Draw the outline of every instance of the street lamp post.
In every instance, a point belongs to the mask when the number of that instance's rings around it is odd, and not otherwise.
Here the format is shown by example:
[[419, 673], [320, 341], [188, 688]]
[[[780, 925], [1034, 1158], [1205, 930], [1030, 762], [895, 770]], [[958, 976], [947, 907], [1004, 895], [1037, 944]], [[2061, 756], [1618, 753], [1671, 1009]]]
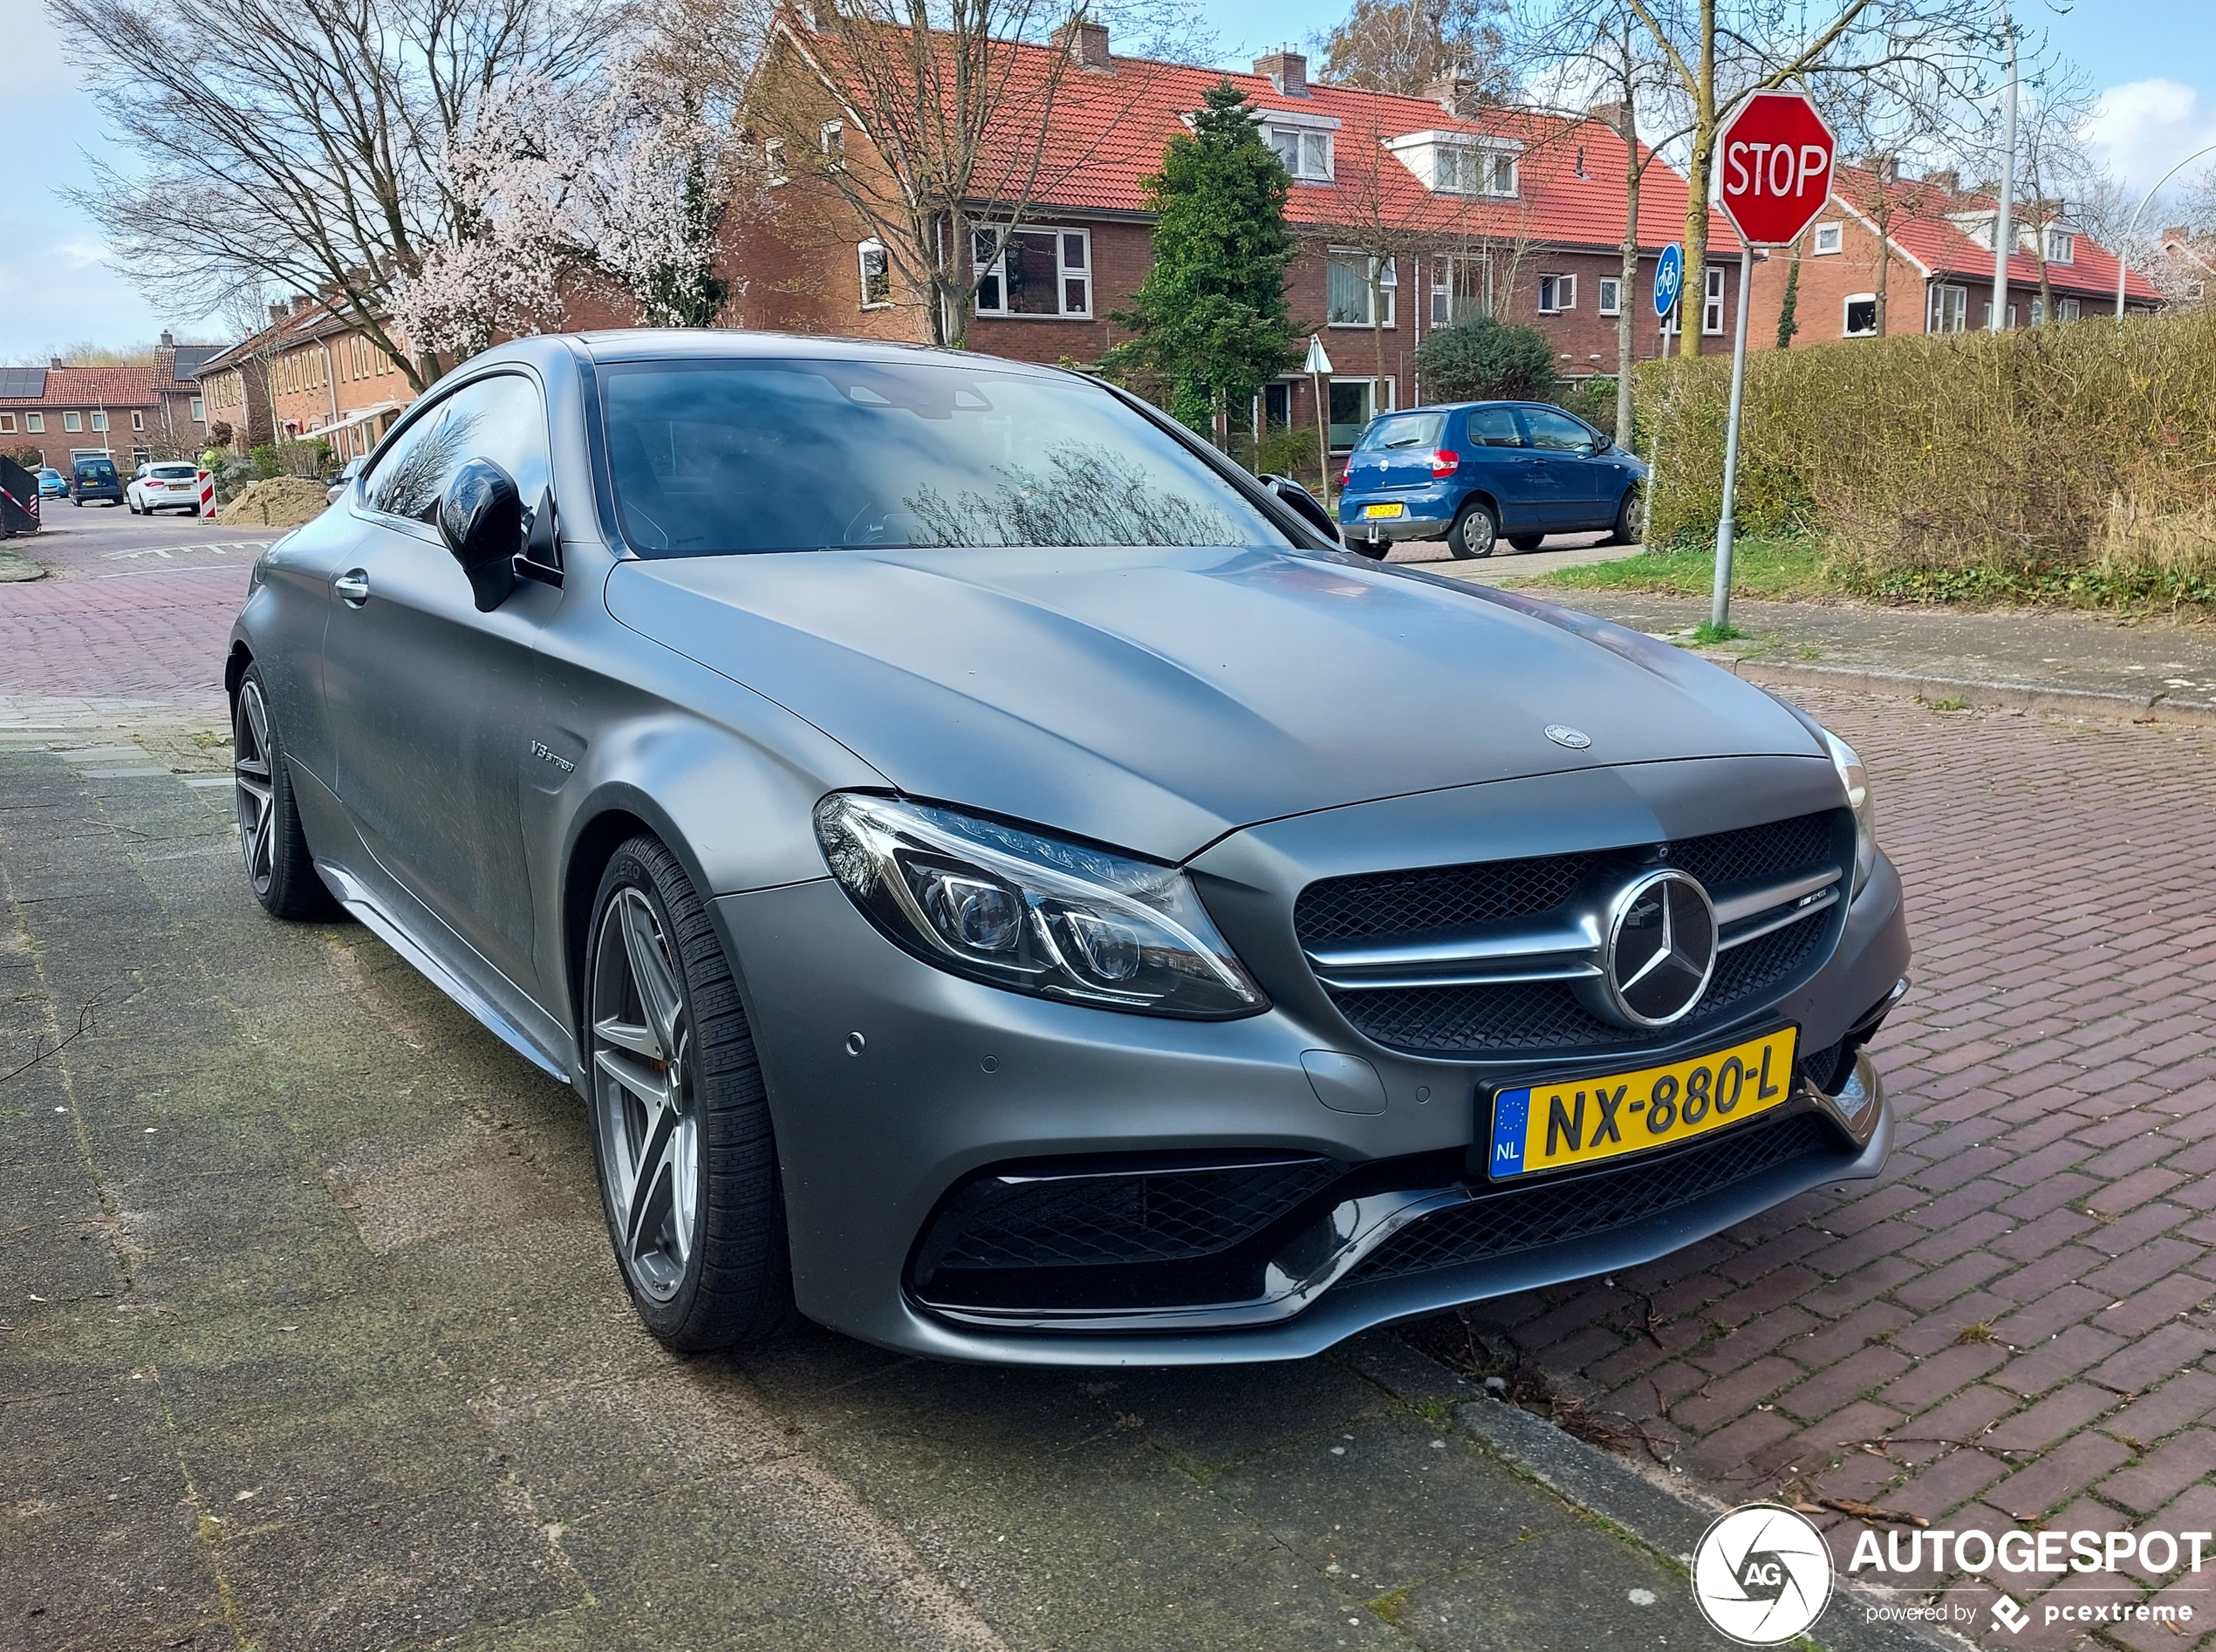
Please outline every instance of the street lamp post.
[[2210, 144], [2185, 156], [2162, 175], [2147, 193], [2125, 224], [2116, 249], [2118, 269], [2115, 316], [2120, 326], [2124, 318], [2128, 267], [2126, 244], [2139, 218], [2162, 188], [2178, 172], [2195, 160], [2216, 152], [2216, 144]]
[[2017, 137], [2019, 73], [2016, 40], [2005, 1], [2001, 0], [2001, 8], [2002, 27], [2007, 50], [2008, 78], [2005, 100], [2004, 140], [2001, 186], [1995, 222], [1994, 288], [1989, 326], [1995, 332], [2006, 329], [2009, 260], [2014, 248], [2013, 201]]

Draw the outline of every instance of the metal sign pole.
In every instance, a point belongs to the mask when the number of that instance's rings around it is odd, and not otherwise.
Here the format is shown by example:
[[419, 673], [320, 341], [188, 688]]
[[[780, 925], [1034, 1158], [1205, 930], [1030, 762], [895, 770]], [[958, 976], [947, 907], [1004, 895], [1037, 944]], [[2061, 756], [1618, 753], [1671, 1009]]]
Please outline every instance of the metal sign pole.
[[1326, 382], [1334, 370], [1318, 335], [1311, 335], [1304, 369], [1311, 378], [1312, 393], [1315, 397], [1319, 438], [1319, 467], [1322, 502], [1328, 511], [1332, 504], [1328, 428], [1328, 402]]
[[1728, 625], [1734, 535], [1735, 474], [1740, 442], [1744, 386], [1748, 310], [1750, 302], [1752, 250], [1743, 241], [1731, 379], [1721, 503], [1710, 624], [1719, 631]]

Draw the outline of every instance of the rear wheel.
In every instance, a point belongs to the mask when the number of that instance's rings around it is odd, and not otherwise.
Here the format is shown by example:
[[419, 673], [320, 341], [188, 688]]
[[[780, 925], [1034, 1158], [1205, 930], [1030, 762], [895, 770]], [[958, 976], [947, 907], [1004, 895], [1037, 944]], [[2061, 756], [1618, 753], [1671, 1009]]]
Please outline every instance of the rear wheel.
[[1497, 517], [1492, 508], [1482, 500], [1474, 499], [1467, 502], [1449, 529], [1447, 542], [1452, 556], [1460, 559], [1484, 558], [1492, 556], [1500, 532]]
[[652, 1334], [675, 1351], [701, 1351], [768, 1339], [795, 1321], [784, 1208], [764, 1084], [734, 978], [704, 905], [676, 857], [657, 839], [642, 834], [618, 849], [601, 879], [588, 946], [587, 1021], [593, 1144], [609, 1232], [636, 1309]]
[[1544, 535], [1534, 534], [1522, 534], [1510, 536], [1508, 542], [1514, 550], [1520, 552], [1526, 552], [1537, 550], [1542, 543]]

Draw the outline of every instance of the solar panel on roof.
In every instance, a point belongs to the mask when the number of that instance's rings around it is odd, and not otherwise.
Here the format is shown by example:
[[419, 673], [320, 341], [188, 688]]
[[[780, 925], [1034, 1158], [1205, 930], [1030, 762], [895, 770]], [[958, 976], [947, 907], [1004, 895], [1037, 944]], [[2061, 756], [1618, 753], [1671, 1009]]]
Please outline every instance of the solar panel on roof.
[[0, 398], [44, 399], [47, 369], [0, 366]]

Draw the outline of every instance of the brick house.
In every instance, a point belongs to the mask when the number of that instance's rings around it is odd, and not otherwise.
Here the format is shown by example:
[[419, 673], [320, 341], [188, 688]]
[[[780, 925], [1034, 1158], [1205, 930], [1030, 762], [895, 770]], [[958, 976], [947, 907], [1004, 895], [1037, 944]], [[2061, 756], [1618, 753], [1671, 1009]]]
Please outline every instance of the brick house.
[[263, 330], [202, 361], [196, 371], [209, 420], [232, 427], [232, 447], [242, 454], [260, 442], [296, 439], [324, 439], [339, 461], [366, 454], [416, 396], [407, 379], [378, 348], [351, 331], [340, 315], [312, 297], [302, 295], [271, 308], [270, 324]]
[[2216, 237], [2197, 236], [2185, 225], [2165, 227], [2162, 234], [2160, 247], [2161, 269], [2155, 272], [2157, 283], [2163, 290], [2173, 307], [2197, 307], [2208, 300], [2216, 280]]
[[[1658, 161], [1644, 177], [1638, 279], [1623, 291], [1624, 141], [1604, 121], [1480, 106], [1452, 81], [1411, 98], [1310, 82], [1299, 53], [1276, 52], [1244, 74], [1112, 56], [1106, 28], [1086, 21], [1066, 31], [1060, 44], [1011, 47], [1010, 85], [1055, 87], [1036, 188], [1005, 254], [984, 265], [971, 260], [979, 297], [968, 347], [1023, 360], [1091, 362], [1128, 335], [1109, 317], [1129, 306], [1152, 263], [1151, 222], [1140, 186], [1208, 89], [1227, 79], [1244, 92], [1294, 180], [1285, 213], [1300, 249], [1289, 274], [1289, 308], [1299, 328], [1321, 333], [1332, 362], [1330, 445], [1344, 449], [1373, 412], [1421, 400], [1415, 352], [1430, 331], [1480, 312], [1537, 326], [1556, 343], [1559, 372], [1573, 379], [1619, 371], [1616, 319], [1622, 304], [1634, 307], [1633, 359], [1653, 358], [1665, 345], [1651, 306], [1655, 259], [1683, 227], [1685, 181]], [[833, 96], [819, 71], [822, 41], [790, 14], [780, 23], [782, 40], [821, 82], [822, 160], [778, 157], [783, 209], [746, 235], [729, 271], [742, 285], [738, 324], [765, 329], [927, 340], [930, 318], [919, 295], [896, 290], [899, 275], [861, 219], [822, 178], [823, 167], [879, 167], [858, 110]], [[1706, 351], [1729, 348], [1737, 243], [1720, 217], [1706, 284], [1690, 283], [1686, 302]], [[1314, 428], [1309, 379], [1291, 372], [1266, 388], [1255, 411], [1273, 427]], [[971, 206], [980, 222], [995, 221], [989, 198]]]
[[[1953, 172], [1934, 172], [1913, 181], [1885, 170], [1843, 164], [1837, 167], [1826, 215], [1809, 228], [1797, 249], [1796, 344], [1878, 336], [1878, 292], [1884, 292], [1884, 332], [1957, 332], [1987, 326], [1991, 315], [1996, 201], [1991, 195], [1961, 189]], [[2117, 257], [2083, 231], [2056, 223], [2047, 229], [2048, 284], [2060, 321], [2116, 313]], [[1773, 348], [1793, 253], [1775, 252], [1755, 267], [1749, 323], [1749, 349]], [[2008, 269], [2008, 326], [2042, 323], [2039, 273], [2028, 226], [2019, 224]], [[2126, 310], [2148, 312], [2162, 304], [2162, 294], [2135, 270], [2128, 276]]]
[[207, 446], [209, 425], [204, 392], [196, 377], [199, 367], [222, 352], [223, 345], [178, 344], [170, 331], [161, 332], [154, 365], [154, 389], [159, 400], [158, 427], [161, 444], [172, 452], [196, 455]]
[[44, 465], [66, 472], [74, 456], [108, 455], [126, 473], [152, 455], [161, 431], [161, 404], [156, 390], [156, 369], [146, 367], [71, 368], [56, 359], [44, 368], [0, 368], [0, 451], [35, 450]]

